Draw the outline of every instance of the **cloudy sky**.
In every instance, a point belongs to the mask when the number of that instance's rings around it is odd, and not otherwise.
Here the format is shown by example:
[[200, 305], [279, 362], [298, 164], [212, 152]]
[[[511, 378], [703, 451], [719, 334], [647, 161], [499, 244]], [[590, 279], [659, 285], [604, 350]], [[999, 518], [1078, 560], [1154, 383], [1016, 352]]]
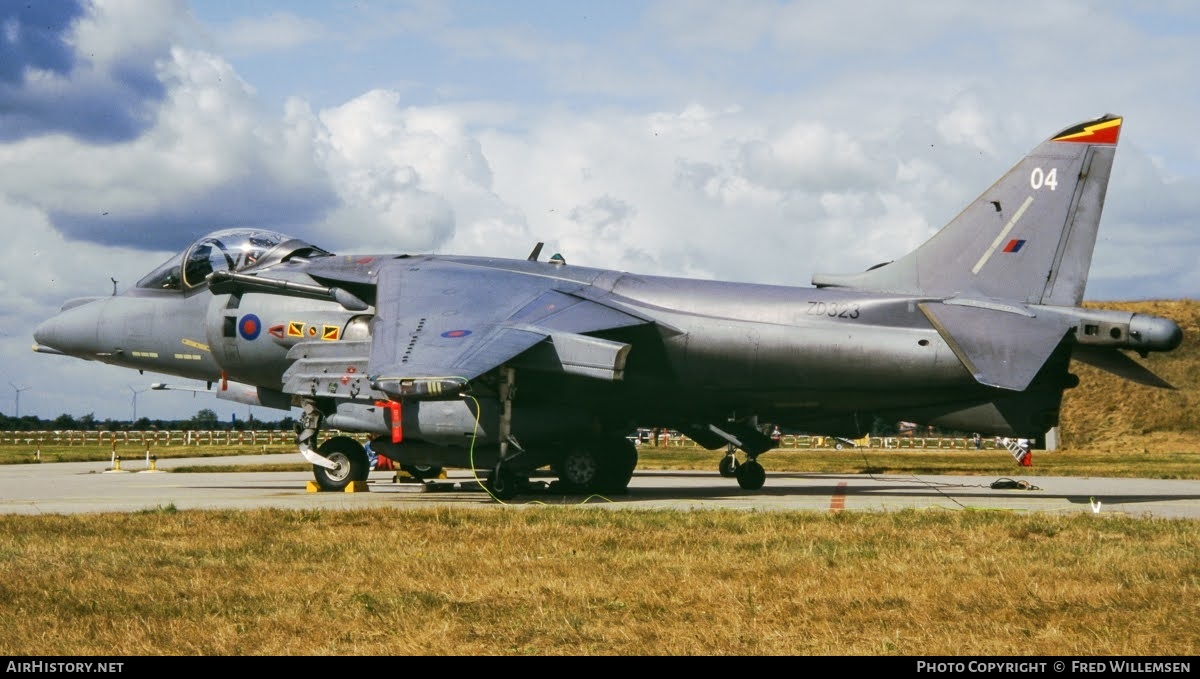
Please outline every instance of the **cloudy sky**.
[[524, 257], [538, 240], [573, 263], [648, 273], [808, 286], [813, 272], [854, 272], [898, 257], [921, 243], [1040, 141], [1071, 124], [1110, 112], [1126, 116], [1086, 295], [1091, 300], [1200, 297], [1200, 231], [1193, 226], [1200, 211], [1200, 4], [1186, 0], [1138, 3], [1061, 0], [1054, 2], [683, 0], [596, 2], [548, 0], [309, 0], [94, 0], [0, 1], [0, 223], [8, 245], [1, 250], [0, 412], [53, 418], [62, 413], [110, 418], [190, 416], [201, 407], [245, 418], [247, 407], [181, 392], [139, 392], [161, 377], [30, 351], [32, 328], [70, 298], [122, 290], [201, 234], [229, 226], [259, 226], [301, 236], [333, 252], [434, 252]]

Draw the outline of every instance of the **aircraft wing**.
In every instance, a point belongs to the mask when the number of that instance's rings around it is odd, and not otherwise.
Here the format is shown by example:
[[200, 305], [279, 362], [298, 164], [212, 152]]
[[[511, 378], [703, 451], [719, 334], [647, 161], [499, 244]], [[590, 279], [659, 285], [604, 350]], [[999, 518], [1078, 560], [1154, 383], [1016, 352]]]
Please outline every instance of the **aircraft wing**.
[[[610, 380], [622, 379], [629, 344], [584, 335], [591, 332], [647, 323], [647, 319], [574, 295], [586, 285], [549, 277], [446, 260], [429, 259], [420, 261], [396, 260], [381, 266], [376, 283], [376, 310], [368, 358], [356, 379], [365, 378], [373, 389], [392, 398], [435, 399], [456, 397], [472, 380], [518, 357], [533, 367]], [[290, 372], [301, 392], [309, 381], [303, 357]], [[328, 360], [314, 355], [314, 361]]]

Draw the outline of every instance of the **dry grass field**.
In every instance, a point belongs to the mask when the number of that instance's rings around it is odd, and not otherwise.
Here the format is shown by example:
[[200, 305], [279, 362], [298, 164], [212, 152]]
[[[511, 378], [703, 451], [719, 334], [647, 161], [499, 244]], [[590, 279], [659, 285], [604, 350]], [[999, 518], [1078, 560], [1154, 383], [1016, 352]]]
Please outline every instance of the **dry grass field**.
[[1164, 390], [1138, 385], [1084, 364], [1072, 363], [1072, 371], [1080, 377], [1080, 386], [1065, 393], [1060, 418], [1062, 447], [1066, 449], [1087, 448], [1092, 450], [1122, 452], [1143, 448], [1150, 451], [1163, 451], [1178, 447], [1184, 442], [1200, 440], [1200, 302], [1193, 300], [1110, 302], [1098, 306], [1140, 313], [1147, 313], [1173, 319], [1184, 331], [1184, 342], [1175, 350], [1165, 354], [1151, 354], [1138, 361], [1175, 386], [1176, 390]]
[[581, 507], [351, 511], [149, 512], [118, 516], [0, 516], [0, 655], [1001, 655], [1196, 655], [1200, 650], [1200, 529], [1196, 522], [1074, 515], [1070, 517], [983, 512], [813, 513], [678, 511], [613, 512]]

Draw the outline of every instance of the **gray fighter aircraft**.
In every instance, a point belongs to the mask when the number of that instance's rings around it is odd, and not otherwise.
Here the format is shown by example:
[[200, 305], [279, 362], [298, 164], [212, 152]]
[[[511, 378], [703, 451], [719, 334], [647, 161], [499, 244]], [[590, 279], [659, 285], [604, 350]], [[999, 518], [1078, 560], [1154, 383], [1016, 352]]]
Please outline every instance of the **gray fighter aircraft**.
[[1163, 318], [1081, 306], [1122, 118], [1107, 115], [1066, 128], [1042, 143], [915, 252], [860, 273], [813, 275], [811, 288], [661, 277], [568, 265], [559, 256], [540, 262], [540, 243], [526, 260], [462, 256], [390, 254], [339, 255], [272, 231], [230, 228], [204, 236], [120, 295], [72, 300], [35, 330], [36, 350], [220, 384], [221, 396], [257, 406], [301, 409], [296, 443], [322, 489], [339, 490], [369, 473], [363, 445], [338, 435], [315, 447], [321, 427], [371, 434], [373, 450], [411, 468], [468, 467], [485, 471], [488, 489], [500, 500], [524, 491], [531, 475], [545, 468], [567, 489], [616, 493], [626, 489], [638, 460], [635, 446], [625, 437], [639, 426], [673, 427], [712, 451], [733, 446], [745, 452], [740, 464], [729, 452], [719, 466], [746, 490], [762, 488], [766, 473], [757, 458], [776, 445], [759, 422], [828, 435], [860, 437], [877, 417], [1010, 437], [1040, 437], [1058, 422], [1061, 396], [1079, 380], [1068, 371], [1073, 358], [1145, 385], [1171, 387], [1127, 354], [1173, 350], [1183, 339], [1178, 324]]

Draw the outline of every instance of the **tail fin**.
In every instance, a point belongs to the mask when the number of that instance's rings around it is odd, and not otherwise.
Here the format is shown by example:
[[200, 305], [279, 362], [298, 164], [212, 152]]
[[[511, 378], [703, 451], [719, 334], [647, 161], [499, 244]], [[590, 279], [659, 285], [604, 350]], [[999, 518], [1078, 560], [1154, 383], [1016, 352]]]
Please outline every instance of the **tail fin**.
[[939, 297], [964, 297], [1032, 304], [1076, 306], [1082, 301], [1122, 119], [1110, 114], [1066, 128], [1043, 142], [922, 246], [896, 261], [858, 274], [841, 275], [815, 274], [813, 285]]

